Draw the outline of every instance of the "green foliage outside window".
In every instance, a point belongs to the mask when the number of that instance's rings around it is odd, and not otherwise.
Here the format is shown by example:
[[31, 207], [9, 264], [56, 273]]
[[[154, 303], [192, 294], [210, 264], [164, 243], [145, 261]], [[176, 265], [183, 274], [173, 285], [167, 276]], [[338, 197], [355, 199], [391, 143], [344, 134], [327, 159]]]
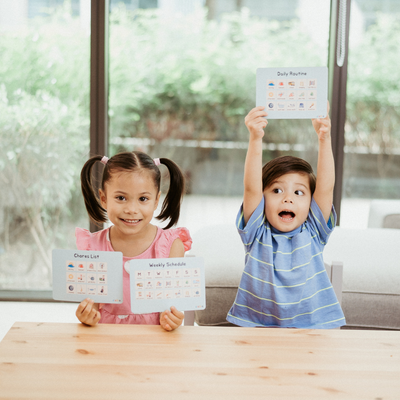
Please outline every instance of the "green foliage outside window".
[[[154, 10], [139, 10], [131, 14], [122, 9], [115, 9], [110, 17], [110, 126], [114, 136], [150, 138], [159, 143], [169, 138], [247, 142], [247, 133], [243, 121], [245, 115], [255, 104], [255, 69], [261, 67], [325, 65], [327, 50], [313, 43], [298, 21], [278, 22], [250, 17], [246, 11], [225, 16], [221, 21], [209, 21], [203, 11], [191, 16], [169, 19]], [[51, 19], [37, 21], [24, 30], [0, 34], [0, 183], [0, 220], [4, 228], [0, 233], [0, 284], [6, 288], [15, 273], [10, 262], [20, 254], [32, 260], [18, 282], [24, 287], [24, 275], [36, 274], [40, 282], [44, 276], [50, 277], [50, 251], [57, 244], [63, 246], [68, 242], [60, 226], [68, 219], [73, 227], [77, 214], [82, 215], [83, 205], [79, 197], [79, 172], [88, 155], [89, 99], [89, 36], [80, 28], [78, 19], [58, 11]], [[395, 15], [385, 15], [371, 26], [360, 44], [351, 50], [347, 105], [348, 109], [347, 146], [360, 146], [385, 152], [400, 148], [400, 70], [398, 66], [398, 45], [400, 38], [400, 24]], [[275, 121], [270, 124], [266, 141], [274, 143], [304, 143], [311, 146], [315, 144], [309, 121]], [[20, 243], [10, 257], [10, 247], [17, 237]]]

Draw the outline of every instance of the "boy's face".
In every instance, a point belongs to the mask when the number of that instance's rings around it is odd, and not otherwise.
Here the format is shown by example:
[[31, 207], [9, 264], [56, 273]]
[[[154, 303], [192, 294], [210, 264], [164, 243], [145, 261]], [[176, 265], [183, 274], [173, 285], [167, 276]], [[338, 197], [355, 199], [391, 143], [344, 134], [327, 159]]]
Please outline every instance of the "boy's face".
[[311, 193], [309, 181], [309, 177], [305, 174], [295, 173], [291, 173], [280, 176], [271, 185], [264, 190], [265, 208], [265, 214], [268, 221], [275, 229], [284, 232], [289, 232], [301, 226], [307, 218], [311, 202]]

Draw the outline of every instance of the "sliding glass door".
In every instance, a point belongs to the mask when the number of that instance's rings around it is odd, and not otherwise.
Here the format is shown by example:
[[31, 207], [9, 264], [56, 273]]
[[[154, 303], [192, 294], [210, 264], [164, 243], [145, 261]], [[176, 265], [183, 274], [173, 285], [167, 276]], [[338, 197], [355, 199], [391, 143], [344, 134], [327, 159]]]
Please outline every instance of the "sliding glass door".
[[0, 183], [0, 289], [46, 289], [51, 287], [51, 250], [56, 247], [74, 247], [74, 226], [79, 225], [87, 228], [88, 222], [80, 193], [79, 175], [81, 166], [88, 156], [89, 134], [90, 1], [46, 1], [0, 0]]
[[[330, 1], [272, 0], [237, 1], [233, 0], [161, 0], [152, 2], [111, 1], [110, 8], [109, 46], [110, 86], [109, 108], [110, 128], [110, 154], [123, 150], [142, 150], [155, 157], [167, 157], [176, 161], [183, 169], [188, 181], [188, 195], [184, 198], [181, 225], [186, 225], [194, 232], [202, 227], [218, 223], [233, 223], [240, 204], [243, 191], [243, 169], [248, 140], [244, 117], [255, 105], [255, 75], [257, 67], [279, 67], [326, 66], [328, 62], [328, 48], [330, 13]], [[264, 161], [288, 153], [308, 159], [316, 168], [317, 139], [310, 120], [271, 120], [266, 131]]]

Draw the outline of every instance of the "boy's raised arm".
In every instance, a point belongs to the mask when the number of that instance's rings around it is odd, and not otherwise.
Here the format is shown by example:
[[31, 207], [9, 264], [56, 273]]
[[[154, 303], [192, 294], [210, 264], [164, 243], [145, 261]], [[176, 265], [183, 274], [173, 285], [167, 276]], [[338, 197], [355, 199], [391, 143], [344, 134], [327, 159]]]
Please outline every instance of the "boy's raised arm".
[[329, 102], [328, 105], [327, 116], [322, 119], [313, 119], [312, 122], [315, 130], [318, 136], [319, 145], [317, 173], [316, 188], [314, 194], [314, 199], [323, 213], [325, 221], [328, 222], [332, 207], [333, 199], [333, 192], [335, 180], [335, 174], [334, 161], [331, 142], [331, 121], [329, 115]]
[[269, 122], [263, 117], [268, 116], [262, 105], [251, 110], [245, 118], [245, 123], [249, 132], [249, 144], [245, 162], [244, 179], [244, 191], [243, 208], [244, 220], [245, 225], [249, 219], [261, 200], [263, 194], [262, 185], [262, 139], [264, 135], [264, 129]]

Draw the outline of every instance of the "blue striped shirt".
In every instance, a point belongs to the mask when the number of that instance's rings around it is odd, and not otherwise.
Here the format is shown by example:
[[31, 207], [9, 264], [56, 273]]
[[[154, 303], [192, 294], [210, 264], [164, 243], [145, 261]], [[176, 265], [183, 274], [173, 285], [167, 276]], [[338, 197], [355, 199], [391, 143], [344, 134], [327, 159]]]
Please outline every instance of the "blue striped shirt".
[[283, 233], [272, 227], [264, 217], [264, 196], [245, 227], [242, 206], [237, 217], [237, 227], [245, 248], [245, 267], [239, 286], [235, 301], [227, 316], [227, 321], [240, 326], [289, 327], [318, 329], [335, 328], [345, 324], [345, 318], [325, 269], [322, 254], [325, 245], [336, 223], [336, 214], [333, 207], [327, 224], [316, 202], [312, 199], [307, 220], [296, 230]]

